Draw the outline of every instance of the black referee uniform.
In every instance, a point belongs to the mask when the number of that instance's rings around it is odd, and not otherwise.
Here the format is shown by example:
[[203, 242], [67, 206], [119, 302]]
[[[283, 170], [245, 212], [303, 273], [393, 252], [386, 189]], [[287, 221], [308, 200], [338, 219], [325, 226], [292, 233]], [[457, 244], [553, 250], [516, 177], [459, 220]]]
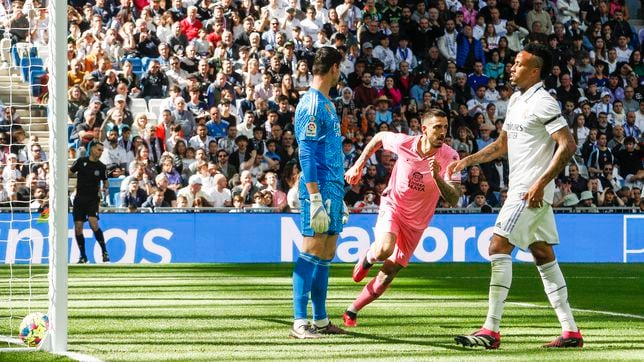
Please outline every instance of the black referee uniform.
[[107, 168], [102, 162], [98, 161], [94, 162], [90, 161], [89, 157], [83, 157], [77, 159], [71, 167], [71, 171], [77, 174], [77, 179], [76, 194], [73, 203], [73, 220], [83, 222], [87, 221], [89, 216], [98, 218], [99, 198], [100, 181], [107, 181]]
[[[77, 159], [71, 167], [71, 171], [77, 174], [77, 179], [76, 194], [73, 201], [73, 218], [75, 225], [75, 235], [80, 253], [80, 258], [78, 263], [83, 264], [89, 262], [85, 250], [85, 239], [82, 230], [82, 224], [90, 218], [94, 218], [98, 219], [99, 203], [100, 199], [99, 195], [100, 183], [107, 181], [107, 167], [100, 160], [91, 161], [89, 157], [82, 157]], [[102, 250], [102, 256], [103, 262], [109, 262], [109, 257], [107, 251], [103, 233], [96, 223], [90, 222], [95, 238]], [[89, 147], [89, 152], [92, 152], [94, 145]]]

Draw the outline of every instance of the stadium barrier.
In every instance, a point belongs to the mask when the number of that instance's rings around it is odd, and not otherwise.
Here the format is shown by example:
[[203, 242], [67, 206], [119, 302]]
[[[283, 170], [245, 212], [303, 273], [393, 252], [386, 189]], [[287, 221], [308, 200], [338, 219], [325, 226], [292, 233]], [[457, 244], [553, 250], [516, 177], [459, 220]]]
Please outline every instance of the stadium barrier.
[[[101, 222], [112, 263], [198, 263], [229, 262], [242, 263], [291, 262], [296, 259], [303, 239], [298, 229], [299, 214], [249, 213], [174, 213], [149, 214], [129, 213], [101, 213]], [[563, 262], [644, 262], [644, 214], [556, 214], [561, 243], [556, 249], [558, 259]], [[496, 215], [490, 214], [437, 214], [423, 235], [422, 242], [415, 252], [411, 262], [485, 262], [489, 258], [487, 251]], [[7, 263], [23, 263], [31, 258], [32, 264], [47, 263], [48, 248], [45, 241], [47, 224], [26, 214], [0, 214], [0, 257]], [[373, 231], [376, 214], [353, 214], [340, 236], [335, 262], [355, 262], [373, 240]], [[100, 260], [100, 248], [95, 242], [91, 230], [86, 226], [85, 235], [90, 261]], [[70, 245], [69, 261], [74, 262], [79, 258], [70, 214], [68, 234]], [[518, 261], [532, 261], [530, 253], [517, 250], [513, 257]], [[3, 221], [14, 220], [8, 230]]]

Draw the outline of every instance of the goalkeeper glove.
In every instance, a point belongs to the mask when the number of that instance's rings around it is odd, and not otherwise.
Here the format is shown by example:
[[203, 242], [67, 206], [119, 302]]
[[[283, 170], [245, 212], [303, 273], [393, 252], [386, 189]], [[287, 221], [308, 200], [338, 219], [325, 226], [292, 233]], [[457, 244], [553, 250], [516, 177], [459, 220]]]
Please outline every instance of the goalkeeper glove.
[[327, 232], [330, 223], [330, 219], [324, 204], [320, 193], [310, 194], [310, 223], [311, 227], [315, 233], [323, 233]]
[[343, 225], [347, 224], [349, 217], [349, 210], [345, 202], [343, 202], [343, 210], [342, 223]]

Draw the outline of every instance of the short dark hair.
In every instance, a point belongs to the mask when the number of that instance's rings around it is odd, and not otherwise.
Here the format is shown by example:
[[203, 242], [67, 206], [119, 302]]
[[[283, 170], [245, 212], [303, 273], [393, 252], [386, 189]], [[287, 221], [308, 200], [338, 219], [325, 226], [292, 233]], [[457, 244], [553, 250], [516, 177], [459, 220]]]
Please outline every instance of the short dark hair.
[[553, 64], [552, 59], [552, 54], [545, 45], [541, 44], [534, 43], [530, 43], [525, 47], [523, 51], [529, 53], [535, 57], [536, 67], [541, 69], [540, 72], [540, 78], [545, 79], [550, 72]]
[[337, 49], [327, 46], [321, 48], [316, 52], [313, 63], [312, 69], [313, 75], [324, 75], [328, 73], [333, 65], [340, 64], [342, 59], [341, 55]]
[[437, 117], [447, 117], [447, 115], [443, 110], [436, 108], [430, 108], [424, 112], [421, 123], [424, 123], [426, 119], [427, 120]]

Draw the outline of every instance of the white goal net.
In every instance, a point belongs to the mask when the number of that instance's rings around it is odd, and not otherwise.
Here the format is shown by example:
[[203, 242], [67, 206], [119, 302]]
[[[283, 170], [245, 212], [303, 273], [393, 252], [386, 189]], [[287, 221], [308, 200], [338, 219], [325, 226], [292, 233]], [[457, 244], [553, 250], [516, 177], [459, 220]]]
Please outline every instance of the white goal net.
[[[30, 0], [24, 2], [12, 1], [10, 9], [3, 5], [7, 13], [6, 19], [0, 26], [0, 164], [1, 171], [0, 192], [0, 339], [3, 351], [25, 347], [18, 337], [20, 323], [25, 316], [33, 312], [48, 313], [54, 331], [61, 332], [56, 336], [48, 335], [45, 349], [61, 352], [66, 349], [66, 279], [67, 257], [67, 188], [66, 173], [67, 123], [65, 99], [66, 79], [65, 42], [66, 2], [45, 2]], [[54, 27], [57, 21], [61, 29]]]

